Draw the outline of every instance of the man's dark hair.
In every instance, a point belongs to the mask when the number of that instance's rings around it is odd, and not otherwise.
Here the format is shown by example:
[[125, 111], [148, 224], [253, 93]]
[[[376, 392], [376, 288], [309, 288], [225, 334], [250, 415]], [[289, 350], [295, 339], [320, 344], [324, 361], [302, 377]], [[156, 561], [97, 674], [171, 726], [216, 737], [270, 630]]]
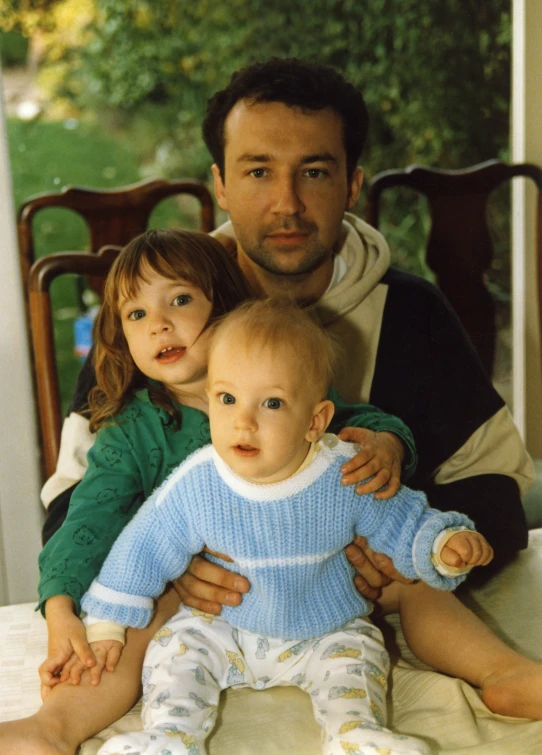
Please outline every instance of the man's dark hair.
[[224, 125], [228, 114], [238, 101], [246, 99], [260, 103], [277, 102], [293, 107], [314, 111], [329, 108], [339, 115], [343, 123], [343, 137], [346, 154], [348, 179], [352, 178], [366, 138], [368, 125], [368, 114], [361, 92], [334, 69], [328, 66], [296, 58], [272, 58], [266, 62], [253, 64], [234, 72], [227, 87], [215, 93], [209, 100], [202, 128], [204, 140], [224, 180], [224, 148], [225, 144]]

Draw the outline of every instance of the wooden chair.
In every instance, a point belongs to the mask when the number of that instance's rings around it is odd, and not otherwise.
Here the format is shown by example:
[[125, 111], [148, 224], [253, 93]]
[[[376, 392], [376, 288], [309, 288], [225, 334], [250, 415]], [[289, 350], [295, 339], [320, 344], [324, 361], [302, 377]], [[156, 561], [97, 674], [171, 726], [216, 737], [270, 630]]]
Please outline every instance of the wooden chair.
[[[436, 275], [437, 283], [456, 311], [489, 374], [493, 367], [496, 339], [495, 307], [484, 278], [493, 258], [493, 249], [487, 221], [487, 203], [489, 196], [499, 185], [517, 176], [532, 178], [538, 188], [538, 259], [542, 261], [542, 169], [532, 164], [509, 165], [493, 160], [462, 170], [441, 170], [415, 165], [403, 170], [390, 170], [377, 174], [369, 184], [366, 216], [369, 223], [378, 229], [382, 194], [391, 188], [407, 187], [427, 197], [431, 219], [431, 228], [426, 248], [426, 263]], [[539, 270], [540, 314], [542, 319], [542, 270]]]
[[[138, 234], [145, 231], [152, 211], [162, 200], [175, 195], [191, 195], [200, 202], [200, 229], [208, 233], [214, 229], [214, 207], [211, 194], [203, 183], [187, 180], [148, 180], [133, 185], [111, 190], [100, 190], [78, 187], [69, 187], [58, 193], [36, 195], [30, 198], [18, 209], [17, 222], [20, 258], [29, 336], [33, 344], [33, 378], [38, 410], [38, 423], [40, 432], [44, 479], [54, 472], [59, 449], [62, 418], [58, 375], [56, 365], [50, 295], [50, 285], [55, 278], [66, 273], [84, 276], [91, 288], [99, 293], [106, 275], [118, 250]], [[47, 256], [35, 262], [33, 223], [36, 214], [48, 208], [64, 208], [74, 211], [84, 219], [89, 230], [90, 247], [87, 253], [63, 252]]]
[[79, 187], [68, 187], [58, 193], [40, 194], [30, 198], [20, 206], [17, 216], [17, 227], [22, 278], [26, 293], [30, 269], [36, 258], [32, 222], [36, 214], [47, 208], [66, 208], [82, 216], [88, 226], [90, 237], [90, 253], [97, 253], [103, 246], [112, 245], [125, 246], [132, 238], [146, 230], [151, 212], [165, 198], [177, 195], [190, 195], [199, 200], [201, 208], [201, 230], [207, 232], [214, 230], [214, 207], [211, 194], [203, 183], [189, 180], [168, 181], [160, 179], [146, 181], [112, 190], [102, 190]]
[[30, 325], [34, 357], [35, 383], [38, 411], [38, 419], [42, 453], [42, 465], [45, 480], [55, 471], [60, 445], [62, 415], [53, 328], [53, 317], [50, 296], [50, 288], [53, 281], [60, 275], [71, 274], [90, 276], [95, 280], [103, 283], [115, 258], [120, 251], [120, 247], [106, 246], [96, 254], [81, 252], [62, 252], [44, 257], [35, 262], [30, 271], [29, 287]]

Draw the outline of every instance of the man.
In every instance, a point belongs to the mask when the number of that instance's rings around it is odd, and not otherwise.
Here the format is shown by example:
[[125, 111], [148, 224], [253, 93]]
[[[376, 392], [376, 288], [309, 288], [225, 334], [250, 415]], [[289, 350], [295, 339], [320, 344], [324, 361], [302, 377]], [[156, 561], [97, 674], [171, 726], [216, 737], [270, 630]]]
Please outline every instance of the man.
[[[389, 268], [389, 250], [380, 233], [347, 212], [357, 202], [364, 175], [358, 163], [367, 131], [368, 117], [361, 93], [332, 69], [298, 60], [275, 59], [234, 73], [228, 87], [211, 97], [203, 127], [204, 138], [215, 162], [212, 168], [217, 202], [231, 219], [214, 234], [231, 250], [255, 292], [288, 295], [301, 302], [314, 303], [320, 320], [343, 342], [349, 360], [337, 383], [338, 392], [349, 402], [366, 401], [402, 418], [413, 431], [419, 454], [418, 469], [409, 484], [426, 492], [433, 506], [443, 509], [457, 509], [471, 516], [495, 550], [494, 571], [527, 544], [527, 530], [521, 499], [533, 480], [533, 468], [506, 405], [493, 388], [452, 310], [436, 288], [422, 279]], [[84, 471], [84, 453], [71, 451], [90, 444], [81, 415], [72, 415], [66, 425], [60, 467], [67, 461], [72, 468], [58, 473], [45, 487], [44, 496], [50, 500], [60, 488], [75, 484]], [[364, 576], [357, 582], [369, 597], [374, 596], [364, 577], [379, 584], [379, 576], [358, 550], [349, 550]], [[88, 394], [88, 380], [82, 380], [77, 406]], [[53, 512], [69, 498], [69, 489], [49, 508]]]
[[[357, 166], [367, 126], [366, 110], [360, 94], [332, 69], [295, 60], [275, 60], [235, 73], [229, 86], [211, 99], [204, 125], [205, 138], [215, 161], [213, 172], [218, 204], [230, 214], [231, 222], [217, 230], [217, 237], [233, 252], [254, 291], [288, 294], [302, 302], [313, 303], [318, 317], [343, 343], [349, 360], [336, 385], [347, 401], [369, 401], [402, 418], [413, 430], [421, 461], [411, 486], [427, 490], [433, 507], [458, 510], [470, 515], [495, 550], [495, 564], [502, 565], [526, 544], [527, 531], [519, 493], [530, 485], [532, 466], [506, 408], [492, 387], [452, 311], [435, 288], [421, 279], [389, 269], [389, 251], [381, 234], [347, 212], [356, 202], [362, 183], [362, 171]], [[422, 614], [426, 633], [413, 649], [422, 659], [443, 671], [460, 676], [481, 687], [483, 680], [472, 673], [472, 657], [503, 659], [509, 651], [473, 616], [470, 622], [461, 614], [463, 641], [454, 667], [449, 666], [445, 633], [439, 634], [435, 656], [426, 649], [435, 644], [433, 616], [452, 626], [453, 618], [442, 604], [420, 601], [418, 585], [411, 587], [413, 599], [389, 598], [391, 585], [384, 590], [384, 601], [401, 609], [403, 626]], [[181, 584], [185, 603], [216, 613], [221, 602], [236, 604], [248, 587], [243, 580], [202, 558], [195, 562]], [[84, 472], [81, 450], [93, 440], [85, 434], [85, 419], [74, 413], [64, 428], [63, 447], [58, 472], [43, 491], [49, 500], [57, 494], [55, 509]], [[354, 548], [353, 561], [361, 563], [363, 591], [371, 598], [380, 577], [358, 549]], [[493, 708], [513, 715], [514, 710], [497, 702]], [[519, 699], [525, 684], [519, 683], [511, 699]]]

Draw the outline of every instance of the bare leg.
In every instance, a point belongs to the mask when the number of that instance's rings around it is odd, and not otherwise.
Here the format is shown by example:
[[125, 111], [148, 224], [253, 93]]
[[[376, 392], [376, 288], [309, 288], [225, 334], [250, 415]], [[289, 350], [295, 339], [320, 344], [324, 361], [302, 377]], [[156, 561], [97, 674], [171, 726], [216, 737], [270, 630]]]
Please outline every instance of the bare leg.
[[464, 680], [481, 689], [483, 701], [491, 711], [504, 715], [542, 720], [542, 664], [528, 659], [510, 648], [452, 594], [436, 590], [421, 582], [413, 585], [393, 584], [382, 602], [385, 609], [399, 610], [403, 632], [408, 646], [419, 659], [441, 672]]
[[141, 674], [144, 657], [149, 641], [158, 629], [178, 610], [179, 598], [173, 589], [160, 598], [152, 623], [145, 630], [129, 630], [121, 658], [114, 672], [103, 672], [99, 686], [89, 684], [88, 673], [84, 674], [80, 684], [75, 686], [67, 682], [56, 686], [47, 697], [37, 713], [27, 718], [0, 724], [0, 752], [4, 755], [46, 755], [75, 755], [78, 746], [126, 713], [137, 700], [141, 692]]

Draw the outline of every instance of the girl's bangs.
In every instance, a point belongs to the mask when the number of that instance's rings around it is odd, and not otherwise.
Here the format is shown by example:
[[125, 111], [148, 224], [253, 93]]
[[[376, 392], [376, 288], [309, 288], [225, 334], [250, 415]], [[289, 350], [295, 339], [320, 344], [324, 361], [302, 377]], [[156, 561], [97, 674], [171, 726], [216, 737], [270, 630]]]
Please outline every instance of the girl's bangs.
[[186, 259], [186, 255], [175, 255], [173, 260], [169, 260], [153, 248], [145, 247], [136, 254], [125, 259], [124, 263], [118, 271], [117, 282], [118, 298], [126, 298], [131, 299], [138, 295], [142, 283], [149, 283], [149, 273], [153, 272], [163, 277], [173, 280], [181, 279], [202, 289], [206, 295], [209, 284], [201, 270], [199, 276], [190, 261]]

